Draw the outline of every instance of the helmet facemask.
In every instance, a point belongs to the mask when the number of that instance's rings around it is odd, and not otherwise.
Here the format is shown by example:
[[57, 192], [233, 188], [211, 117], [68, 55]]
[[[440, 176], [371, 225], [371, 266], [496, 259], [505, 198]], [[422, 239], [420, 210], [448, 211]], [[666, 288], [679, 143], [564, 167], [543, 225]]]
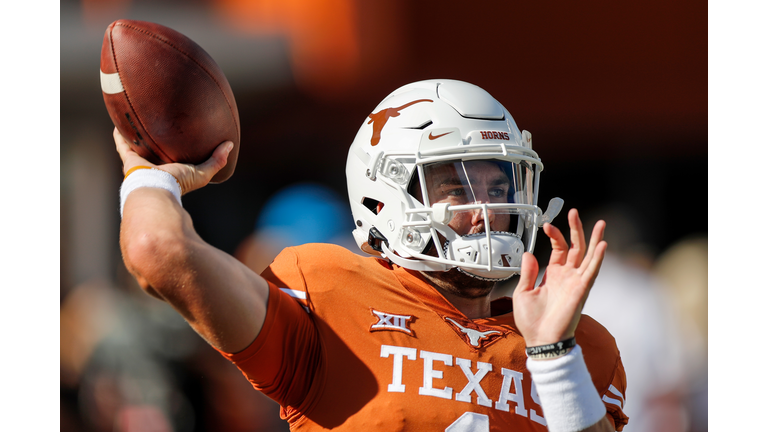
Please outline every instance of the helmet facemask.
[[[537, 178], [536, 164], [516, 158], [496, 159], [470, 157], [429, 163], [417, 163], [415, 175], [410, 192], [422, 206], [405, 211], [408, 216], [403, 224], [404, 244], [415, 258], [449, 265], [468, 275], [485, 280], [504, 280], [519, 272], [523, 253], [527, 250], [523, 241], [535, 239], [535, 233], [530, 232], [535, 225], [536, 215], [542, 214], [535, 205]], [[427, 238], [440, 247], [431, 248], [423, 241], [417, 243], [427, 246], [418, 251], [410, 246], [414, 237]]]

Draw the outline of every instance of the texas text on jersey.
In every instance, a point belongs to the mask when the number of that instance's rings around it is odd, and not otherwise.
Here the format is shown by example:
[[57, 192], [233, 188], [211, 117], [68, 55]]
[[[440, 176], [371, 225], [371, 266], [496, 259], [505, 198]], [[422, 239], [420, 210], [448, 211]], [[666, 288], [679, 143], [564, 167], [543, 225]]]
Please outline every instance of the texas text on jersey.
[[[237, 365], [255, 386], [282, 405], [282, 416], [290, 422], [292, 430], [451, 430], [494, 430], [547, 431], [537, 394], [525, 365], [524, 340], [515, 327], [509, 298], [494, 301], [494, 316], [469, 321], [417, 273], [375, 258], [363, 258], [337, 246], [313, 244], [284, 250], [263, 274], [270, 283], [268, 314], [261, 333], [249, 348], [237, 354], [223, 354]], [[583, 315], [576, 334], [595, 386], [618, 431], [628, 422], [622, 410], [626, 380], [615, 341], [600, 324]]]

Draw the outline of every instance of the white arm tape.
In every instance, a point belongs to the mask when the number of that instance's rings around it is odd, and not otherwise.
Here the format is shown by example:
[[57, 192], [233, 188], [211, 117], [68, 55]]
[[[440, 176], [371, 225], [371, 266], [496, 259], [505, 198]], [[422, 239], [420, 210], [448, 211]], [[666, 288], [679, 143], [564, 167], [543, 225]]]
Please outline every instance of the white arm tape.
[[567, 355], [551, 360], [538, 360], [528, 359], [526, 365], [534, 382], [548, 428], [552, 432], [574, 432], [581, 431], [595, 424], [605, 416], [607, 411], [592, 381], [583, 358], [581, 347], [577, 345]]
[[154, 169], [139, 169], [129, 174], [124, 180], [120, 189], [120, 214], [122, 219], [124, 205], [127, 198], [130, 193], [135, 190], [142, 187], [151, 187], [164, 189], [172, 193], [181, 206], [181, 188], [175, 177], [171, 174], [162, 170]]

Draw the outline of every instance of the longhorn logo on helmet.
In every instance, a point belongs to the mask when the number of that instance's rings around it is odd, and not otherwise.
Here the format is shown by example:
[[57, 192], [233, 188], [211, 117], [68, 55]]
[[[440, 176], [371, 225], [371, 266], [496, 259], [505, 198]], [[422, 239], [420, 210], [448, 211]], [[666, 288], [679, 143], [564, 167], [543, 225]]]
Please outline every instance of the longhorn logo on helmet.
[[367, 122], [369, 124], [373, 123], [373, 133], [371, 139], [371, 145], [376, 146], [380, 140], [380, 135], [384, 126], [390, 118], [400, 116], [400, 111], [414, 104], [422, 102], [433, 102], [432, 100], [426, 99], [419, 99], [395, 108], [387, 108], [376, 113], [369, 114], [370, 121]]

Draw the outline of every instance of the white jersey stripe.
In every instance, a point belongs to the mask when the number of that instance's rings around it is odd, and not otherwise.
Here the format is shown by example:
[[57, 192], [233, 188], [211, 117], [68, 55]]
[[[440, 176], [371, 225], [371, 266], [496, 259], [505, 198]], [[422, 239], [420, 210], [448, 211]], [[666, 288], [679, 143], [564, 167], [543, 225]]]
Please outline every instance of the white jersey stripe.
[[616, 399], [610, 398], [609, 397], [604, 395], [602, 398], [603, 401], [617, 406], [620, 408], [622, 408], [622, 404], [620, 400]]
[[306, 292], [284, 288], [280, 288], [280, 290], [286, 293], [292, 297], [303, 300], [306, 300]]
[[123, 87], [118, 73], [108, 74], [105, 73], [100, 70], [100, 74], [101, 86], [103, 92], [107, 94], [113, 94], [120, 93], [124, 91], [124, 87]]
[[608, 390], [621, 400], [621, 407], [623, 408], [625, 401], [623, 394], [614, 386], [612, 385], [611, 384]]

